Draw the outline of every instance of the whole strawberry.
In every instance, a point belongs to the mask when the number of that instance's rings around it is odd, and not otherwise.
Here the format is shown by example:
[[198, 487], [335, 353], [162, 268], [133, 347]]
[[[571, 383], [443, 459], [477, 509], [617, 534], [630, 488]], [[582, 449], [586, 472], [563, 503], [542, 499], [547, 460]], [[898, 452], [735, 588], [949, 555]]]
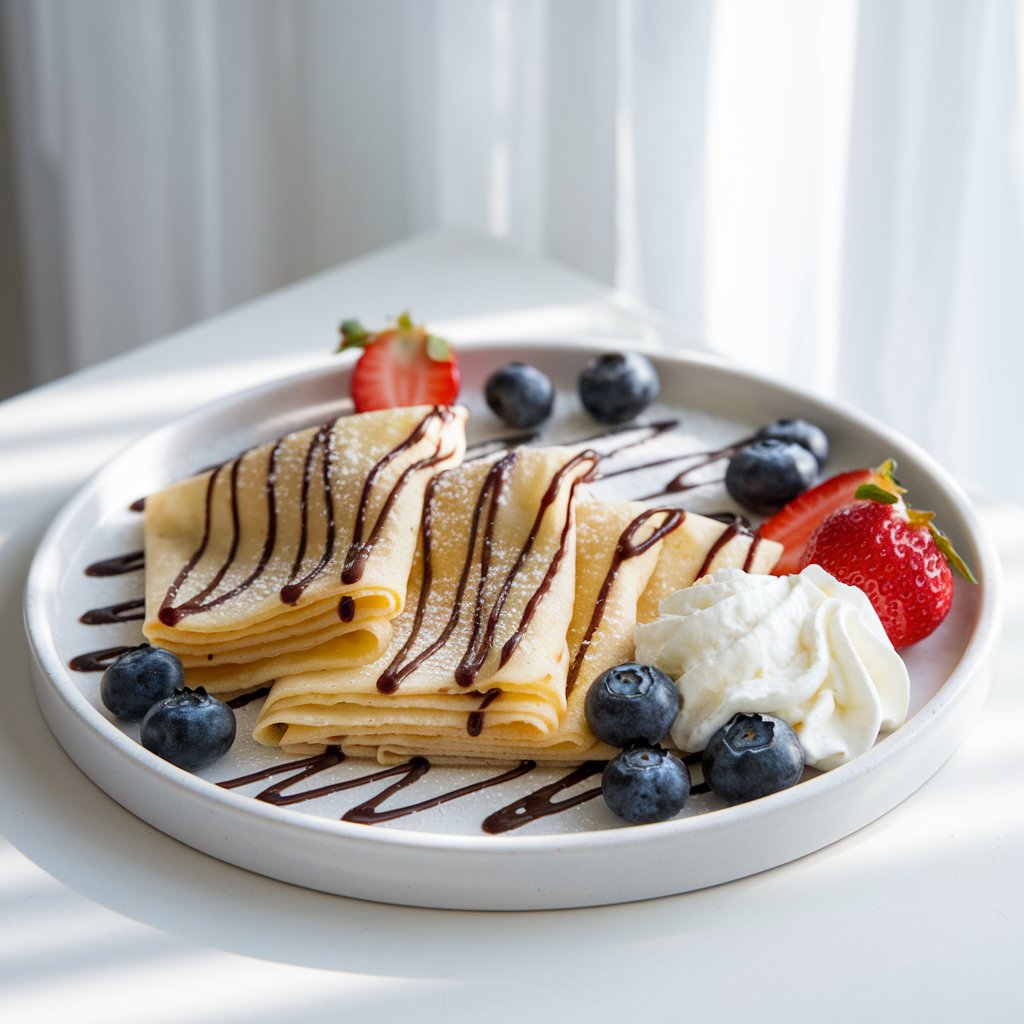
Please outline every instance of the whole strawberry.
[[949, 612], [954, 594], [951, 566], [972, 582], [975, 578], [942, 533], [933, 525], [933, 513], [911, 510], [896, 496], [874, 488], [858, 490], [858, 499], [829, 514], [810, 537], [801, 562], [801, 568], [815, 562], [841, 582], [858, 587], [868, 596], [893, 646], [900, 649], [930, 635]]

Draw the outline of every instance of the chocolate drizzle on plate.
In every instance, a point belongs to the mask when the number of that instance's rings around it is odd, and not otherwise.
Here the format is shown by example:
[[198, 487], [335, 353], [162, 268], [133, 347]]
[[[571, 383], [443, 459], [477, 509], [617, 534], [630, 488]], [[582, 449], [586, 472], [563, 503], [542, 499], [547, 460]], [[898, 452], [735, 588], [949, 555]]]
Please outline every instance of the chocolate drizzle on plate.
[[493, 456], [501, 452], [528, 445], [539, 439], [541, 435], [539, 431], [532, 431], [492, 438], [467, 447], [463, 463], [479, 461]]
[[250, 692], [241, 694], [225, 701], [230, 708], [234, 709], [239, 709], [264, 698], [270, 693], [270, 686], [266, 685]]
[[577, 806], [600, 795], [602, 787], [598, 786], [559, 800], [554, 799], [557, 795], [602, 772], [604, 768], [604, 761], [587, 761], [561, 778], [521, 798], [489, 815], [482, 824], [483, 831], [489, 834], [500, 834], [523, 826], [545, 817]]
[[95, 577], [106, 577], [117, 576], [140, 570], [144, 567], [144, 550], [136, 550], [95, 562], [86, 567], [84, 571], [86, 576]]
[[655, 500], [674, 494], [678, 494], [713, 483], [721, 483], [720, 478], [695, 480], [693, 474], [721, 460], [729, 458], [753, 440], [752, 436], [721, 448], [659, 459], [623, 472], [636, 471], [679, 462], [685, 459], [694, 460], [668, 482], [662, 490], [646, 495], [638, 499], [642, 501]]
[[79, 620], [82, 624], [91, 625], [108, 625], [132, 621], [142, 621], [145, 617], [145, 600], [140, 598], [125, 601], [89, 610], [81, 615]]
[[103, 671], [119, 657], [135, 648], [130, 645], [118, 645], [84, 653], [73, 658], [69, 662], [69, 666], [72, 670], [80, 672], [92, 672]]
[[[497, 775], [430, 797], [418, 802], [379, 811], [379, 806], [396, 793], [417, 781], [428, 772], [431, 766], [427, 758], [415, 757], [403, 766], [407, 773], [375, 796], [345, 813], [341, 820], [362, 824], [372, 824], [392, 820], [436, 807], [468, 795], [508, 782], [525, 774], [534, 768], [533, 762], [526, 761]], [[392, 769], [356, 780], [360, 782], [374, 781], [399, 773], [399, 769]]]
[[[237, 789], [281, 776], [286, 777], [259, 791], [253, 798], [277, 806], [289, 806], [378, 783], [395, 780], [368, 799], [345, 812], [339, 820], [360, 824], [376, 824], [412, 815], [506, 783], [533, 772], [538, 767], [534, 761], [526, 760], [492, 775], [433, 795], [422, 800], [381, 810], [381, 806], [397, 793], [418, 783], [432, 768], [425, 757], [415, 757], [401, 764], [295, 792], [294, 787], [344, 762], [345, 756], [339, 748], [331, 747], [322, 753], [272, 766], [256, 772], [217, 782], [222, 789]], [[604, 762], [592, 761], [572, 769], [562, 776], [488, 815], [481, 826], [488, 835], [506, 832], [579, 805], [601, 794], [598, 786], [559, 800], [554, 799], [559, 794], [600, 773]]]
[[[545, 514], [566, 485], [620, 477], [687, 461], [660, 492], [638, 500], [653, 500], [711, 482], [692, 478], [697, 471], [733, 454], [750, 439], [709, 451], [681, 453], [615, 469], [614, 457], [673, 431], [679, 421], [666, 420], [645, 424], [627, 424], [569, 443], [582, 449], [556, 471], [545, 493], [531, 529], [510, 571], [489, 590], [495, 595], [488, 606], [484, 596], [498, 505], [517, 460], [517, 447], [537, 441], [536, 432], [496, 438], [469, 447], [465, 461], [495, 459], [478, 493], [467, 549], [471, 553], [481, 548], [478, 560], [467, 557], [451, 615], [436, 638], [422, 637], [426, 604], [431, 585], [436, 475], [427, 484], [421, 525], [425, 573], [410, 635], [376, 684], [382, 693], [396, 692], [402, 680], [444, 645], [466, 610], [473, 616], [469, 642], [456, 674], [460, 686], [471, 688], [494, 643], [498, 622], [514, 582], [535, 543]], [[385, 784], [377, 793], [341, 815], [341, 820], [370, 825], [407, 817], [536, 772], [536, 762], [525, 760], [480, 779], [399, 806], [382, 807], [395, 795], [422, 783], [432, 767], [426, 758], [414, 757], [406, 763], [296, 791], [296, 787], [346, 763], [342, 750], [333, 746], [322, 754], [296, 759], [217, 783], [223, 789], [239, 789], [270, 780], [253, 798], [279, 806], [291, 806], [352, 789]], [[238, 482], [245, 458], [257, 458], [257, 448], [209, 468], [203, 533], [198, 546], [170, 588], [159, 613], [167, 625], [222, 603], [249, 588], [264, 571], [277, 542], [277, 497], [273, 488], [282, 438], [266, 452], [266, 535], [256, 567], [242, 582], [218, 592], [234, 563], [239, 547]], [[330, 438], [336, 419], [316, 429], [304, 455], [299, 546], [289, 583], [281, 590], [281, 600], [292, 605], [333, 560], [338, 542], [334, 513], [334, 485]], [[357, 582], [398, 496], [415, 472], [428, 471], [451, 456], [439, 447], [402, 472], [371, 518], [370, 509], [382, 472], [398, 454], [424, 438], [433, 419], [451, 417], [451, 409], [433, 409], [402, 442], [373, 465], [363, 488], [341, 575], [344, 584]], [[604, 763], [590, 760], [487, 815], [480, 826], [486, 834], [502, 834], [575, 807], [600, 795], [600, 785], [562, 796], [601, 773]], [[568, 672], [567, 693], [572, 689], [616, 578], [624, 562], [643, 553], [683, 523], [686, 513], [677, 508], [646, 508], [620, 535], [589, 624]], [[231, 540], [223, 562], [198, 594], [175, 606], [175, 598], [209, 547], [214, 491], [218, 487], [228, 487]], [[571, 528], [569, 517], [539, 586], [526, 603], [518, 627], [502, 646], [502, 665], [514, 654], [565, 556]], [[138, 597], [91, 609], [79, 618], [83, 624], [99, 627], [122, 626], [145, 618], [145, 601]], [[718, 516], [727, 526], [706, 557], [701, 576], [721, 549], [737, 536], [752, 537], [744, 568], [751, 567], [761, 538], [746, 522], [730, 513]], [[96, 561], [83, 570], [88, 577], [122, 576], [145, 568], [142, 549]], [[322, 488], [326, 522], [323, 549], [308, 570], [312, 488]], [[77, 655], [68, 664], [76, 672], [101, 672], [133, 645], [113, 645]], [[466, 733], [476, 737], [483, 729], [487, 709], [502, 695], [499, 688], [475, 695], [479, 702], [467, 715]], [[227, 701], [236, 710], [266, 698], [269, 685]], [[344, 595], [338, 602], [338, 617], [347, 622], [355, 616], [355, 600]], [[586, 475], [575, 472], [586, 460], [592, 464]], [[699, 782], [690, 790], [695, 795], [708, 790]], [[144, 497], [130, 506], [135, 512], [143, 509]], [[697, 754], [685, 759], [690, 766], [700, 761]], [[658, 519], [648, 534], [643, 527]]]

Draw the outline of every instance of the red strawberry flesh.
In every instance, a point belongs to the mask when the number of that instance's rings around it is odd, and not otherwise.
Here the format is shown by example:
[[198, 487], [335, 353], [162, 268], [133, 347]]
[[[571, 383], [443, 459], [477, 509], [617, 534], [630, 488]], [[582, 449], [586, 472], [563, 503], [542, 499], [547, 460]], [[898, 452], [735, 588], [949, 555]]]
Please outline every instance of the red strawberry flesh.
[[448, 349], [446, 359], [433, 358], [428, 352], [428, 334], [420, 328], [401, 328], [377, 333], [366, 345], [353, 371], [351, 389], [356, 411], [361, 412], [416, 405], [450, 405], [457, 399], [461, 374], [454, 356]]

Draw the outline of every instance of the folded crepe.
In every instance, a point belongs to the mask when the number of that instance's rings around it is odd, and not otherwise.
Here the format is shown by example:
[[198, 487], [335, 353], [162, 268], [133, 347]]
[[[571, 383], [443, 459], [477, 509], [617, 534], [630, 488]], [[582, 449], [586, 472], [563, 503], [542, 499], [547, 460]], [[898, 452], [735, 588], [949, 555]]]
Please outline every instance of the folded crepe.
[[434, 475], [460, 462], [465, 449], [465, 410], [435, 407], [412, 407], [343, 417], [260, 446], [206, 472], [146, 498], [145, 511], [146, 617], [142, 631], [150, 641], [179, 655], [189, 684], [225, 695], [253, 690], [280, 675], [373, 661], [389, 643], [391, 620], [402, 611], [419, 533], [425, 490]]
[[597, 462], [594, 453], [522, 448], [491, 461], [472, 461], [436, 476], [427, 490], [419, 549], [405, 611], [395, 620], [391, 642], [384, 655], [370, 664], [281, 678], [271, 689], [253, 732], [258, 742], [294, 749], [321, 748], [332, 743], [362, 752], [396, 736], [408, 738], [415, 745], [451, 731], [462, 735], [494, 691], [501, 693], [517, 725], [544, 735], [556, 729], [566, 708], [567, 635], [573, 612], [576, 572], [575, 496], [579, 485]]
[[555, 729], [546, 732], [525, 721], [514, 696], [498, 690], [477, 697], [478, 707], [465, 711], [429, 736], [400, 734], [381, 740], [375, 749], [351, 747], [351, 755], [372, 756], [389, 765], [421, 753], [440, 763], [503, 763], [526, 759], [548, 764], [573, 764], [588, 760], [606, 760], [618, 752], [595, 738], [586, 721], [585, 700], [591, 684], [605, 669], [635, 659], [634, 630], [644, 615], [656, 618], [660, 601], [677, 590], [690, 586], [699, 577], [724, 565], [767, 573], [782, 554], [780, 545], [762, 540], [737, 526], [676, 509], [647, 507], [636, 502], [580, 502], [577, 508], [577, 553], [574, 609], [567, 636], [569, 652], [565, 681], [566, 707]]
[[[782, 549], [729, 525], [675, 509], [582, 500], [577, 486], [594, 463], [593, 452], [571, 456], [563, 449], [523, 449], [491, 464], [470, 463], [436, 477], [428, 491], [422, 542], [413, 573], [408, 608], [397, 621], [389, 650], [372, 664], [280, 679], [273, 687], [255, 726], [256, 740], [301, 752], [337, 745], [349, 755], [392, 763], [422, 754], [439, 763], [500, 763], [525, 759], [561, 764], [611, 756], [614, 752], [594, 739], [583, 714], [586, 692], [602, 670], [633, 658], [633, 634], [641, 609], [656, 615], [659, 599], [723, 564], [768, 572]], [[494, 628], [484, 653], [477, 640], [483, 622]], [[526, 537], [535, 537], [528, 559], [519, 564]]]

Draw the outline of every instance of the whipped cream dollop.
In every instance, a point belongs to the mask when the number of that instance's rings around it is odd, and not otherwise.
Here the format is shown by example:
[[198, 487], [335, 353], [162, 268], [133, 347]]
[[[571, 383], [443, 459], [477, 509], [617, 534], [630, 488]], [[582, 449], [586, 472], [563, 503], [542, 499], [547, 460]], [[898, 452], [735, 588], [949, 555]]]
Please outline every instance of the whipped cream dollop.
[[838, 581], [818, 565], [809, 565], [799, 574], [775, 577], [726, 568], [662, 600], [658, 619], [636, 628], [636, 657], [639, 662], [655, 665], [675, 680], [682, 697], [682, 709], [671, 730], [672, 739], [684, 752], [702, 751], [713, 734], [737, 712], [772, 714], [788, 722], [800, 737], [807, 765], [824, 770], [833, 769], [872, 747], [880, 731], [892, 730], [906, 718], [909, 696], [907, 668], [891, 644], [866, 594]]

